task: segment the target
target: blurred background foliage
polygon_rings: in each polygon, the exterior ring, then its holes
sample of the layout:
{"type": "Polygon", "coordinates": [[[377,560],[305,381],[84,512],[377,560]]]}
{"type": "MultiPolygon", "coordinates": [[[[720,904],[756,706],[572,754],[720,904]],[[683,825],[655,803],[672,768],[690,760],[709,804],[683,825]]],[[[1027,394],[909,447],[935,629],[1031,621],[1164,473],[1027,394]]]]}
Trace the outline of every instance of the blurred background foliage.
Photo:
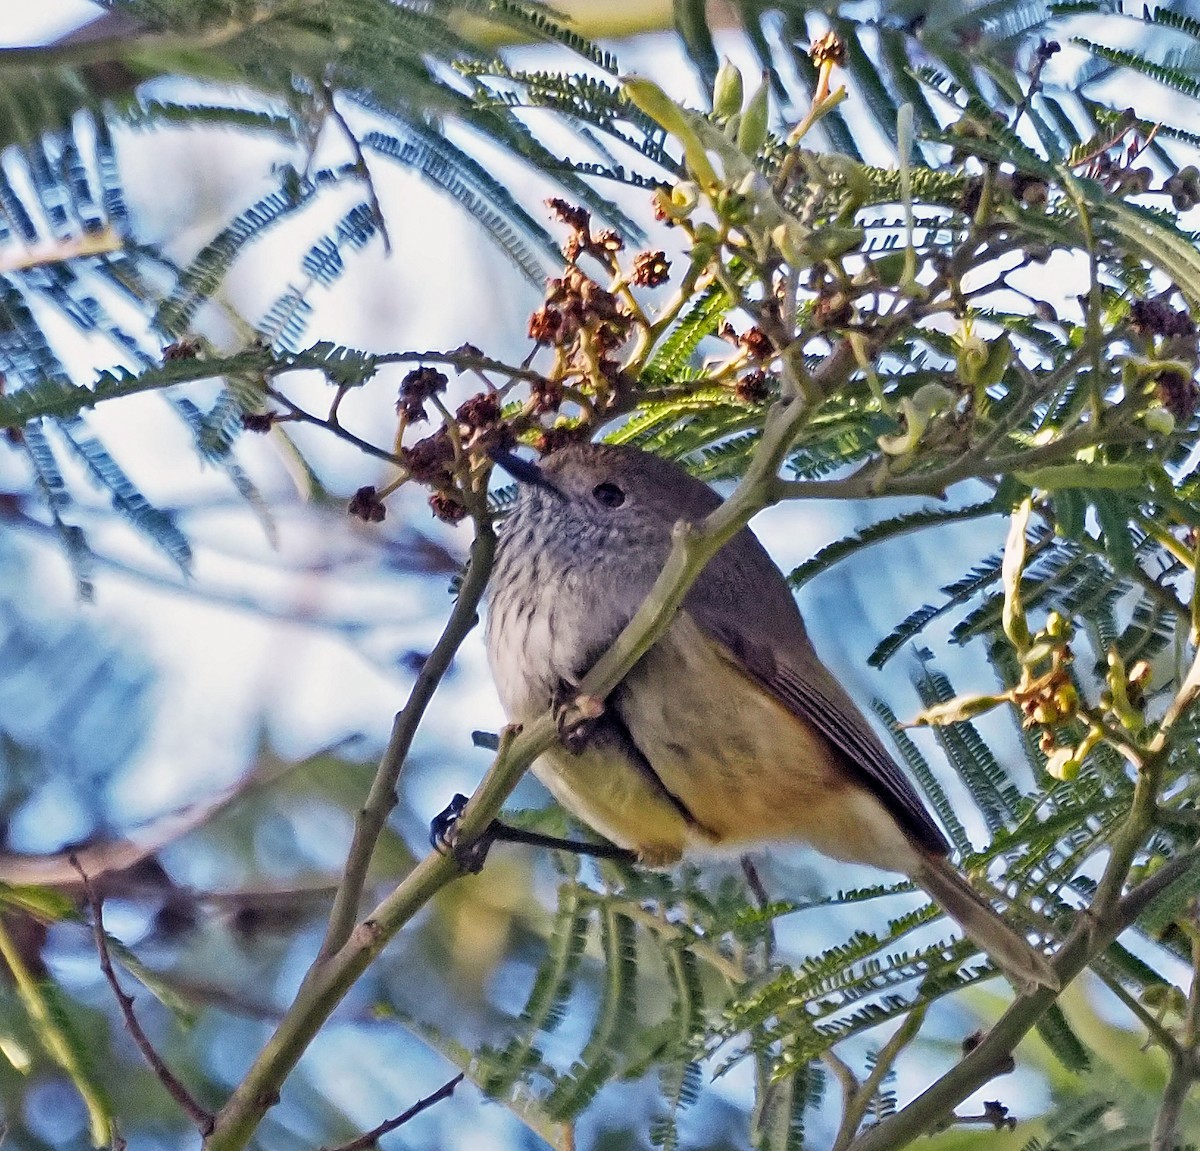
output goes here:
{"type": "MultiPolygon", "coordinates": [[[[516,363],[526,353],[526,319],[562,258],[540,199],[561,194],[637,244],[652,229],[645,186],[684,170],[662,129],[619,94],[617,74],[635,67],[703,106],[724,52],[766,72],[781,125],[803,116],[817,79],[808,45],[830,28],[844,40],[850,99],[815,130],[824,148],[890,166],[901,103],[913,107],[919,157],[945,164],[948,93],[986,108],[1022,108],[1040,143],[1102,152],[1136,129],[1158,182],[1176,178],[1178,213],[1193,209],[1200,30],[1182,3],[1124,14],[1106,3],[766,3],[574,6],[570,17],[518,0],[127,1],[63,8],[63,32],[0,52],[0,412],[7,433],[0,460],[0,902],[7,976],[0,1004],[0,1107],[12,1146],[52,1149],[112,1142],[112,1117],[131,1148],[179,1147],[189,1127],[131,1044],[99,969],[71,851],[98,881],[123,980],[156,1047],[204,1107],[219,1107],[267,1036],[311,958],[387,722],[439,632],[466,543],[405,492],[380,526],[346,519],[348,495],[386,473],[353,445],[296,423],[251,437],[264,367],[300,357],[294,396],[319,408],[330,383],[361,383],[375,366],[341,344],[383,354],[472,343],[516,363]],[[1070,46],[1044,73],[1038,101],[1024,100],[1040,39],[1070,46]],[[1134,93],[1152,110],[1144,121],[1122,112],[1134,93]]],[[[258,1134],[263,1148],[331,1146],[399,1112],[464,1068],[470,1082],[382,1145],[526,1146],[635,1147],[830,1147],[838,1127],[836,1072],[815,1047],[780,1059],[782,1031],[833,1041],[863,1075],[912,1000],[891,997],[943,953],[937,930],[904,889],[786,852],[760,863],[767,890],[791,902],[758,906],[736,864],[659,875],[498,850],[482,876],[454,885],[387,949],[314,1044],[258,1134]],[[763,1027],[750,1058],[735,1059],[743,1027],[763,1027]]],[[[1145,1147],[1169,1070],[1143,1028],[1179,1022],[1196,924],[1182,904],[1117,948],[1019,1050],[1017,1072],[990,1085],[930,1147],[1145,1147]],[[998,1097],[1021,1123],[996,1131],[985,1101],[998,1097]]],[[[808,590],[862,697],[886,693],[860,667],[929,642],[938,659],[904,667],[886,721],[947,698],[991,656],[1002,680],[1016,677],[1002,646],[943,652],[947,641],[998,634],[1000,536],[992,504],[975,510],[929,514],[945,543],[919,545],[898,522],[796,570],[797,586],[848,554],[868,580],[861,633],[843,634],[852,589],[808,590]],[[889,599],[870,581],[882,563],[894,585],[889,599]]],[[[1183,623],[1138,581],[1175,588],[1181,563],[1150,531],[1112,530],[1111,495],[1092,495],[1105,530],[1037,551],[1026,604],[1086,620],[1093,655],[1119,640],[1128,659],[1169,658],[1183,623]]],[[[417,744],[369,880],[383,892],[424,852],[428,818],[483,770],[468,733],[500,722],[477,648],[464,649],[417,744]]],[[[985,721],[901,744],[933,802],[975,842],[1019,817],[1030,781],[1054,789],[1034,742],[1014,784],[999,765],[1022,758],[1010,728],[985,721]]],[[[719,406],[642,410],[620,434],[682,458],[708,479],[738,474],[762,413],[719,406]]],[[[978,986],[949,999],[927,982],[931,1006],[916,1046],[871,1090],[866,1118],[885,1116],[957,1059],[963,1040],[1002,1008],[978,986]]],[[[1124,774],[1100,755],[1081,788],[1056,791],[1064,816],[1079,802],[1077,841],[1055,861],[1063,874],[1099,842],[1124,774]]],[[[865,417],[832,425],[792,459],[794,475],[820,477],[866,456],[889,424],[865,417]]],[[[766,535],[792,565],[880,512],[767,517],[766,535]]],[[[386,444],[402,364],[387,364],[341,413],[353,435],[386,444]]],[[[699,367],[723,310],[711,302],[665,358],[680,380],[699,367]]],[[[530,827],[563,830],[535,784],[523,783],[516,801],[530,827]]],[[[1191,469],[1189,412],[1173,445],[1176,475],[1191,469]]],[[[1190,835],[1186,820],[1155,844],[1169,858],[1190,835]]],[[[1012,328],[1042,350],[1056,345],[1013,315],[1012,328]]],[[[963,966],[953,985],[982,982],[986,968],[963,966]]],[[[1200,1116],[1187,1110],[1180,1134],[1200,1139],[1200,1116]]]]}

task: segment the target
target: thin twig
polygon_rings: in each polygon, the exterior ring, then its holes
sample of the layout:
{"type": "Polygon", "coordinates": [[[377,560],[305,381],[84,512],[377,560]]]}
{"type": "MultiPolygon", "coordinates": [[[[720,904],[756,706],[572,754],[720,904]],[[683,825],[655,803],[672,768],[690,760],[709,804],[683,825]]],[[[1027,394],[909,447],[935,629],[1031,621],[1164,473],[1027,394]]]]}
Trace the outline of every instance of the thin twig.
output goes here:
{"type": "Polygon", "coordinates": [[[1192,940],[1193,972],[1180,1043],[1172,1054],[1170,1075],[1162,1096],[1152,1132],[1150,1151],[1174,1151],[1184,1104],[1200,1070],[1197,1059],[1197,1043],[1200,1038],[1200,942],[1192,940]]]}
{"type": "Polygon", "coordinates": [[[389,232],[372,176],[365,157],[360,141],[337,106],[333,86],[326,80],[322,86],[327,111],[339,126],[351,148],[355,159],[355,170],[366,186],[369,206],[383,242],[385,255],[391,255],[392,247],[389,232]]]}
{"type": "Polygon", "coordinates": [[[1041,91],[1041,74],[1047,62],[1059,49],[1057,42],[1048,42],[1044,39],[1039,42],[1030,71],[1028,87],[1017,106],[1009,130],[1015,130],[1021,118],[1028,109],[1035,94],[1041,91]]]}
{"type": "Polygon", "coordinates": [[[538,384],[546,382],[544,374],[525,365],[512,365],[485,355],[476,349],[465,346],[448,351],[436,350],[383,353],[373,356],[374,362],[380,365],[411,363],[434,363],[447,365],[458,371],[486,372],[490,371],[528,382],[538,384]]]}
{"type": "Polygon", "coordinates": [[[1195,1080],[1195,1061],[1189,1052],[1172,1059],[1171,1072],[1161,1098],[1152,1131],[1149,1151],[1174,1151],[1179,1146],[1177,1139],[1179,1124],[1185,1102],[1195,1080]]]}
{"type": "Polygon", "coordinates": [[[366,454],[393,464],[398,467],[403,466],[403,459],[397,454],[377,446],[347,430],[339,423],[313,414],[302,408],[276,389],[269,386],[264,389],[265,394],[285,408],[290,417],[298,421],[320,427],[353,445],[366,454]]]}
{"type": "Polygon", "coordinates": [[[338,889],[318,958],[318,962],[344,946],[354,926],[370,862],[388,815],[396,803],[396,784],[418,727],[428,705],[462,643],[477,621],[479,604],[490,574],[496,543],[494,531],[485,514],[478,519],[468,569],[452,611],[440,637],[418,675],[403,709],[396,715],[389,741],[380,761],[365,804],[356,815],[354,832],[342,879],[338,889]]]}
{"type": "Polygon", "coordinates": [[[861,499],[911,495],[943,496],[949,487],[965,480],[986,478],[1072,460],[1080,450],[1102,444],[1114,445],[1144,441],[1145,433],[1134,428],[1111,427],[1098,428],[1088,424],[1048,443],[999,456],[982,458],[974,448],[936,469],[911,475],[881,475],[879,459],[873,458],[844,479],[824,480],[774,480],[773,501],[814,498],[829,499],[861,499]]]}
{"type": "Polygon", "coordinates": [[[464,1079],[464,1073],[460,1072],[432,1094],[419,1100],[404,1112],[397,1116],[380,1124],[376,1127],[351,1141],[341,1144],[334,1148],[325,1148],[321,1151],[364,1151],[375,1146],[380,1137],[399,1128],[435,1104],[453,1095],[456,1088],[464,1079]]]}
{"type": "Polygon", "coordinates": [[[122,1015],[126,1029],[156,1077],[204,1137],[213,1130],[215,1116],[200,1105],[162,1059],[141,1026],[133,1010],[134,998],[123,991],[111,962],[103,921],[102,902],[76,857],[72,856],[70,860],[80,876],[85,897],[91,909],[93,918],[93,932],[101,970],[112,991],[122,1015]]]}
{"type": "MultiPolygon", "coordinates": [[[[760,911],[766,912],[771,904],[771,899],[750,855],[744,853],[740,859],[741,868],[751,893],[760,911]]],[[[774,919],[767,920],[763,960],[765,965],[769,967],[775,951],[776,937],[774,919]]]]}
{"type": "Polygon", "coordinates": [[[839,1151],[849,1145],[861,1124],[871,1102],[899,1055],[915,1038],[924,1021],[928,1005],[921,1002],[908,1013],[900,1025],[880,1050],[868,1077],[843,1101],[843,1118],[833,1145],[834,1151],[839,1151]]]}
{"type": "MultiPolygon", "coordinates": [[[[810,376],[798,355],[783,356],[784,370],[797,376],[792,400],[773,405],[765,422],[762,437],[745,475],[729,499],[696,525],[678,524],[666,564],[644,603],[611,647],[578,684],[579,693],[605,699],[672,622],[686,592],[708,562],[755,514],[771,503],[773,479],[812,410],[803,397],[822,397],[845,382],[856,368],[853,353],[844,342],[836,347],[810,376]]],[[[434,853],[422,860],[396,889],[350,932],[345,944],[311,967],[279,1025],[218,1115],[205,1145],[208,1151],[236,1151],[247,1146],[285,1080],[328,1017],[392,937],[462,871],[454,858],[434,853]]],[[[528,767],[559,739],[555,717],[550,710],[518,732],[510,728],[493,763],[465,809],[458,825],[458,841],[465,849],[483,835],[528,767]]]]}
{"type": "Polygon", "coordinates": [[[1142,1024],[1149,1034],[1149,1039],[1156,1043],[1172,1058],[1180,1051],[1179,1044],[1174,1035],[1165,1027],[1114,977],[1102,970],[1093,968],[1093,972],[1142,1024]]]}
{"type": "Polygon", "coordinates": [[[843,1103],[844,1107],[848,1106],[859,1090],[859,1082],[851,1067],[831,1048],[822,1052],[820,1057],[838,1081],[843,1091],[843,1103]]]}

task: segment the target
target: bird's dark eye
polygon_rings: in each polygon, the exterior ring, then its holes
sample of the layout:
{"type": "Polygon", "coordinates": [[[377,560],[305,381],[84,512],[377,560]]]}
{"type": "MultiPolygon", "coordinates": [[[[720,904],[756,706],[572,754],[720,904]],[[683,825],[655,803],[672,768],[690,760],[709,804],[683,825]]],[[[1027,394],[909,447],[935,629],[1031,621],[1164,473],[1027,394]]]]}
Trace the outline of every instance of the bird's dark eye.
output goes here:
{"type": "Polygon", "coordinates": [[[619,486],[610,482],[605,482],[596,486],[593,490],[594,497],[603,505],[610,508],[620,507],[625,501],[625,493],[619,486]]]}

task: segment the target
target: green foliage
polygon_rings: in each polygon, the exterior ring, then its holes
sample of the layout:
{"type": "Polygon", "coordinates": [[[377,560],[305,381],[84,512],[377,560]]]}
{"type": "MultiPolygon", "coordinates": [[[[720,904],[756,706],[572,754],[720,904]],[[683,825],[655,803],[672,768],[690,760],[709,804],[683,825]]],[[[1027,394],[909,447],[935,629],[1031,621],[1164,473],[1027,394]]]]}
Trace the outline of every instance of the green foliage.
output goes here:
{"type": "Polygon", "coordinates": [[[872,545],[910,532],[995,514],[999,511],[995,504],[989,501],[951,510],[931,508],[902,514],[876,523],[823,548],[807,561],[790,573],[789,582],[797,589],[835,564],[872,545]]]}
{"type": "Polygon", "coordinates": [[[1060,1008],[1055,1004],[1040,1018],[1037,1025],[1038,1033],[1047,1044],[1055,1056],[1066,1069],[1073,1072],[1085,1072],[1090,1070],[1091,1062],[1086,1048],[1071,1026],[1060,1008]]]}
{"type": "MultiPolygon", "coordinates": [[[[582,431],[668,455],[710,481],[744,476],[777,412],[801,407],[772,496],[920,499],[821,550],[791,574],[796,587],[889,538],[1029,509],[1020,565],[986,541],[874,647],[874,667],[915,643],[983,641],[1025,760],[992,747],[970,719],[935,726],[936,743],[962,787],[949,788],[885,703],[875,709],[984,900],[1000,885],[1012,919],[1055,945],[1100,901],[1188,857],[1196,836],[1197,718],[1172,712],[1200,618],[1193,581],[1200,507],[1194,313],[1200,300],[1200,255],[1185,218],[1193,130],[1104,106],[1088,88],[1112,74],[1147,78],[1194,111],[1197,20],[1165,6],[1126,20],[1144,42],[1107,45],[1087,21],[1099,3],[944,3],[913,19],[912,5],[826,6],[843,48],[848,104],[828,100],[804,123],[819,69],[808,55],[810,5],[737,3],[730,9],[770,79],[777,136],[750,150],[732,117],[633,103],[615,60],[535,3],[446,0],[421,5],[345,0],[314,6],[127,1],[112,10],[137,22],[118,37],[0,54],[0,253],[14,252],[0,286],[0,423],[86,594],[95,569],[80,476],[181,571],[191,570],[191,541],[98,435],[91,410],[156,394],[264,523],[271,513],[238,456],[243,429],[304,419],[424,481],[447,516],[504,511],[513,490],[485,494],[488,448],[582,431]],[[560,259],[556,241],[490,162],[497,148],[536,171],[600,221],[569,224],[567,274],[547,294],[567,322],[544,327],[528,360],[510,367],[468,347],[440,355],[352,350],[308,334],[316,301],[385,235],[390,206],[378,204],[370,169],[400,164],[446,193],[534,283],[560,259]],[[183,267],[136,231],[112,133],[182,128],[267,138],[287,156],[217,223],[183,267]],[[435,404],[371,442],[337,422],[337,402],[390,366],[422,363],[479,378],[500,419],[453,415],[423,440],[410,433],[435,404]],[[642,228],[609,200],[604,180],[651,190],[685,252],[668,278],[677,300],[657,306],[617,254],[642,228]],[[266,236],[298,238],[262,315],[237,316],[223,289],[266,236]],[[517,68],[475,41],[516,31],[574,53],[565,71],[517,68]],[[320,420],[289,398],[293,372],[316,371],[336,398],[320,420]],[[1089,50],[1096,63],[1073,78],[1049,68],[1051,34],[1089,50]],[[562,158],[540,136],[532,109],[566,123],[581,154],[562,158]],[[65,329],[104,350],[84,372],[66,365],[65,329]],[[321,169],[314,162],[320,136],[340,137],[351,158],[321,169]],[[1051,302],[1049,263],[1074,267],[1069,298],[1051,302]],[[853,367],[830,385],[822,372],[846,348],[853,367]],[[176,99],[149,85],[171,76],[190,81],[176,99]],[[566,281],[586,266],[589,279],[565,307],[566,281]],[[862,162],[904,147],[903,166],[862,162]],[[584,307],[611,307],[607,330],[584,307]]],[[[510,952],[533,970],[520,1012],[463,1002],[465,1043],[428,1000],[396,1011],[404,1023],[544,1139],[554,1140],[622,1080],[656,1084],[649,1141],[678,1149],[710,1075],[753,1061],[755,1147],[796,1150],[829,1120],[822,1060],[863,1075],[865,1122],[882,1131],[903,1111],[888,1035],[997,973],[966,941],[941,939],[940,913],[899,882],[786,901],[683,869],[668,875],[609,865],[559,876],[557,913],[524,910],[510,952]],[[834,918],[863,904],[873,931],[834,918]]],[[[1065,1092],[1026,1149],[1142,1146],[1154,1120],[1116,1092],[1093,1092],[1100,1070],[1088,1031],[1050,1004],[1035,1022],[1055,1061],[1083,1085],[1065,1092]]],[[[1092,958],[1094,969],[1136,1005],[1168,995],[1173,956],[1192,963],[1195,866],[1137,916],[1137,949],[1115,941],[1092,958]]],[[[90,1104],[96,1130],[111,1116],[103,1068],[86,1059],[75,999],[29,976],[18,1016],[90,1104]]],[[[50,888],[0,884],[4,918],[75,929],[73,900],[50,888]]],[[[719,63],[705,4],[677,0],[675,28],[707,90],[719,63]]],[[[206,1016],[164,972],[118,945],[115,954],[183,1026],[206,1016]]],[[[925,709],[951,709],[962,696],[926,650],[914,684],[925,709]]],[[[92,670],[91,691],[138,697],[133,684],[92,670]]],[[[1161,1024],[1186,1039],[1188,1026],[1166,1005],[1161,1024]]],[[[337,812],[363,808],[357,792],[337,812]]]]}

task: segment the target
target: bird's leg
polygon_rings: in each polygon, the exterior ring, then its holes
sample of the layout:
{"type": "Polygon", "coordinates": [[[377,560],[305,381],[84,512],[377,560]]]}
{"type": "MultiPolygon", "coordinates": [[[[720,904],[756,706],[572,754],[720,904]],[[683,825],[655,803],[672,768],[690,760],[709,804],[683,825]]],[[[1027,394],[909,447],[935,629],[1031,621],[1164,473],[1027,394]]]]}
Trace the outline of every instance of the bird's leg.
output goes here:
{"type": "Polygon", "coordinates": [[[578,693],[575,685],[560,679],[552,698],[551,704],[561,742],[566,749],[577,756],[586,748],[605,710],[604,700],[596,696],[578,693]]]}
{"type": "Polygon", "coordinates": [[[447,807],[430,822],[430,842],[432,847],[441,854],[451,856],[466,873],[473,874],[481,871],[495,838],[490,824],[473,844],[460,845],[458,836],[459,824],[469,798],[461,793],[456,793],[447,807]]]}
{"type": "Polygon", "coordinates": [[[497,842],[518,843],[569,851],[575,854],[631,862],[637,862],[637,854],[610,843],[591,843],[561,838],[510,826],[494,819],[475,843],[460,847],[457,840],[457,826],[468,801],[466,795],[456,794],[447,808],[431,822],[430,843],[439,853],[452,855],[464,870],[473,874],[481,870],[492,845],[497,842]]]}

